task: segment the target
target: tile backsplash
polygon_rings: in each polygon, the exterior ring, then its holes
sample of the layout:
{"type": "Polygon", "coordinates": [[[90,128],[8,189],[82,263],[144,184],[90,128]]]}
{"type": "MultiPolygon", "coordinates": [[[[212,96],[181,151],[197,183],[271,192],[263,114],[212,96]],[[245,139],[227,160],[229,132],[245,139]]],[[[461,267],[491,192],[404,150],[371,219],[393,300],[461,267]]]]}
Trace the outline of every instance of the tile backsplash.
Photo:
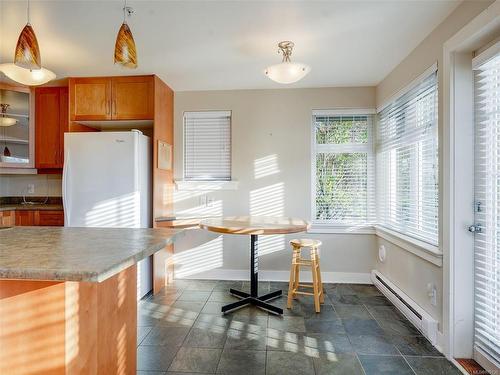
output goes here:
{"type": "Polygon", "coordinates": [[[62,195],[62,176],[54,174],[55,175],[46,174],[48,175],[0,175],[0,197],[4,197],[8,196],[12,197],[17,196],[42,196],[57,197],[62,195]]]}

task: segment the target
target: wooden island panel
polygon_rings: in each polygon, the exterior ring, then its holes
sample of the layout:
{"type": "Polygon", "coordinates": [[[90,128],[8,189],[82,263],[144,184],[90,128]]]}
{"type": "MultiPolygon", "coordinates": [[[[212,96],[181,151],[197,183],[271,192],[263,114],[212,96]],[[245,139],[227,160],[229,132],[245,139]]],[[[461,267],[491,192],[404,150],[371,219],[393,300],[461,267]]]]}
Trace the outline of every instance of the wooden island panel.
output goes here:
{"type": "Polygon", "coordinates": [[[100,283],[86,282],[62,282],[31,280],[0,280],[0,349],[0,374],[34,375],[38,374],[136,374],[136,329],[137,323],[136,264],[100,283]]]}

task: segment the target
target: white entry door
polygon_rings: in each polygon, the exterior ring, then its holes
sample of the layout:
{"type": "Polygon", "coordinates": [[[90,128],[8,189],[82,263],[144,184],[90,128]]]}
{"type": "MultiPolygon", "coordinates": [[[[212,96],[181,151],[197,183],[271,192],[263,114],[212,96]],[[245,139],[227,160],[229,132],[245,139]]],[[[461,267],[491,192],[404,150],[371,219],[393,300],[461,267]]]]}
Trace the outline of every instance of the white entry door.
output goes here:
{"type": "Polygon", "coordinates": [[[474,88],[475,114],[475,172],[474,176],[475,204],[475,223],[469,229],[474,235],[474,359],[494,374],[499,367],[500,361],[500,53],[475,67],[474,88]]]}

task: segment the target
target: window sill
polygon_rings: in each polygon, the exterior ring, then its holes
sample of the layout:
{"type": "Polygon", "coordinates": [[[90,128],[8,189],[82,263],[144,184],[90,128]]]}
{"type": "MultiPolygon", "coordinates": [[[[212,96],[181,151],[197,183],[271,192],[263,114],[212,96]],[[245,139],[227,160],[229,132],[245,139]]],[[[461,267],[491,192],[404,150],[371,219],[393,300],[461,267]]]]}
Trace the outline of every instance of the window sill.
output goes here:
{"type": "Polygon", "coordinates": [[[179,191],[203,191],[226,190],[238,190],[238,181],[233,180],[229,181],[197,181],[175,180],[176,189],[179,191]]]}
{"type": "Polygon", "coordinates": [[[403,249],[408,251],[433,264],[442,268],[443,260],[443,254],[439,247],[405,235],[383,227],[375,226],[375,234],[379,237],[403,249]]]}
{"type": "Polygon", "coordinates": [[[367,225],[338,225],[319,223],[313,223],[309,229],[307,233],[323,234],[321,233],[328,234],[375,234],[375,230],[374,230],[373,226],[367,225]]]}
{"type": "Polygon", "coordinates": [[[443,255],[439,247],[427,243],[383,227],[366,225],[367,226],[347,226],[327,224],[317,223],[313,223],[307,233],[320,234],[374,234],[383,239],[419,257],[439,267],[442,267],[443,261],[443,255]]]}

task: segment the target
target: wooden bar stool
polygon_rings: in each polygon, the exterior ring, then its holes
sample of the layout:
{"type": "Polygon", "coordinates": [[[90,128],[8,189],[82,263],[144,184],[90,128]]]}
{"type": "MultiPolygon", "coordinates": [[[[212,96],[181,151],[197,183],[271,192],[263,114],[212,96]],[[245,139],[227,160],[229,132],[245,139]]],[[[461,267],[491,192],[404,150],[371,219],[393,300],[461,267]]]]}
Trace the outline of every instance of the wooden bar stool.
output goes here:
{"type": "Polygon", "coordinates": [[[292,263],[291,267],[287,305],[287,308],[290,309],[292,304],[292,299],[296,298],[297,295],[310,295],[314,296],[315,310],[318,314],[320,311],[320,304],[324,303],[324,296],[322,283],[321,279],[320,262],[318,251],[322,243],[318,240],[308,239],[295,239],[290,241],[293,251],[292,263]],[[303,266],[311,267],[313,280],[312,284],[301,284],[299,281],[300,267],[303,266]],[[301,252],[302,248],[310,248],[310,260],[301,258],[301,252]],[[299,287],[306,288],[312,288],[314,292],[299,291],[299,287]]]}

